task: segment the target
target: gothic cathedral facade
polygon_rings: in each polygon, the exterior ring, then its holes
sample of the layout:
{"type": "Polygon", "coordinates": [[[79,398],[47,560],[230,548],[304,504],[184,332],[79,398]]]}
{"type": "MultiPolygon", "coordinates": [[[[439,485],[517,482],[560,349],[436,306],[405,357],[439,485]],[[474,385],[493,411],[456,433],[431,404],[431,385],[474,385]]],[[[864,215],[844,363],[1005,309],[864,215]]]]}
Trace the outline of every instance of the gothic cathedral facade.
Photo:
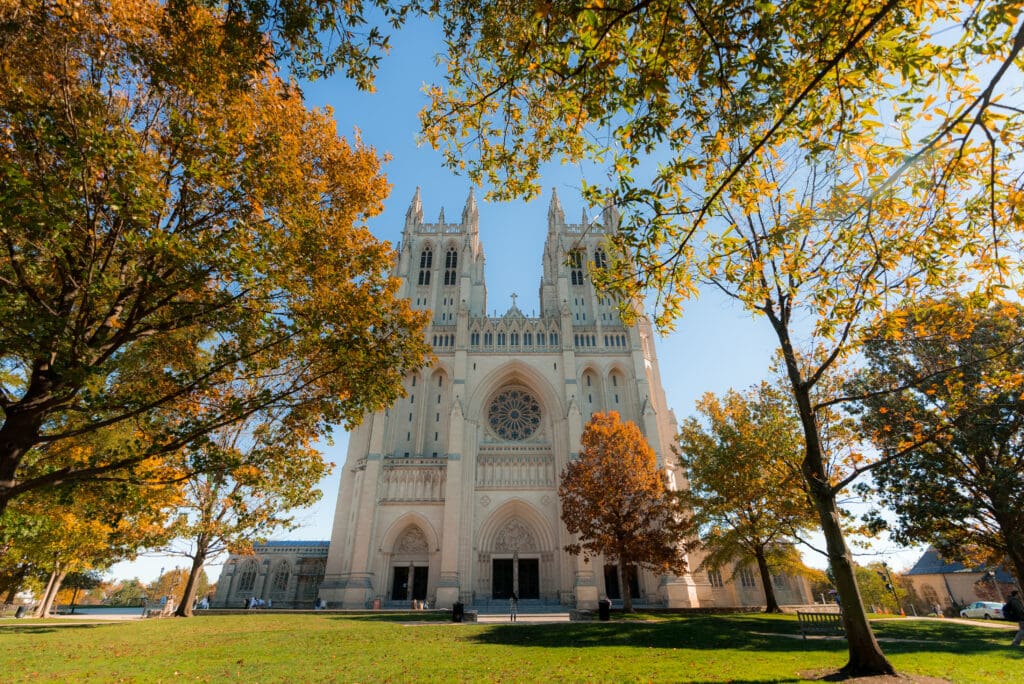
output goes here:
{"type": "MultiPolygon", "coordinates": [[[[612,301],[595,290],[588,272],[607,263],[601,240],[618,226],[617,212],[607,208],[598,221],[567,224],[556,193],[551,197],[539,295],[540,316],[528,317],[514,304],[501,316],[488,316],[484,264],[477,207],[471,192],[459,222],[424,223],[419,189],[406,215],[396,274],[402,280],[402,293],[415,307],[434,312],[427,334],[436,355],[432,366],[405,379],[406,396],[387,410],[369,415],[350,436],[320,598],[333,608],[364,608],[377,602],[426,600],[440,608],[505,599],[510,595],[580,608],[593,608],[601,596],[618,597],[618,574],[601,559],[586,560],[563,551],[571,539],[559,517],[558,478],[566,463],[577,454],[583,429],[592,412],[613,410],[639,425],[670,478],[683,478],[670,455],[677,422],[666,404],[649,322],[641,316],[635,325],[623,326],[612,301]]],[[[633,579],[634,596],[653,605],[679,607],[700,605],[692,577],[643,573],[633,579]]]]}

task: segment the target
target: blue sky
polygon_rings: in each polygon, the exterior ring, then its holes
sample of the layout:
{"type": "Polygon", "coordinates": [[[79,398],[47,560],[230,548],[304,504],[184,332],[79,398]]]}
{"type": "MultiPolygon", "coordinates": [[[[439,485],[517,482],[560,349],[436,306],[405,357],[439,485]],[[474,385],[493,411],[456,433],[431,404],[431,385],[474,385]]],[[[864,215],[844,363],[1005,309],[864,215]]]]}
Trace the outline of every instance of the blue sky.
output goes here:
{"type": "MultiPolygon", "coordinates": [[[[368,222],[376,237],[395,244],[399,240],[407,208],[417,186],[421,188],[425,221],[434,221],[442,207],[448,220],[458,220],[471,183],[444,168],[440,153],[416,144],[419,111],[428,103],[422,87],[444,75],[435,64],[435,55],[441,48],[440,35],[434,26],[419,24],[394,37],[393,51],[383,62],[377,78],[377,93],[361,93],[341,76],[302,86],[310,107],[332,107],[340,136],[351,137],[357,128],[364,142],[391,158],[384,168],[392,189],[382,214],[368,222]]],[[[767,321],[756,318],[715,292],[709,292],[688,305],[674,332],[657,341],[657,352],[668,403],[680,421],[694,412],[694,402],[705,392],[723,393],[731,388],[745,388],[766,378],[776,341],[767,321]]],[[[542,196],[530,202],[494,204],[481,201],[486,189],[477,189],[481,238],[487,258],[486,273],[489,313],[508,310],[513,292],[518,295],[517,304],[527,315],[537,311],[542,254],[551,188],[556,188],[568,220],[576,223],[585,207],[578,190],[585,171],[575,166],[551,165],[544,170],[542,196]]],[[[275,538],[328,540],[348,437],[339,431],[332,446],[325,447],[326,458],[338,465],[334,473],[320,484],[324,494],[319,504],[296,515],[302,526],[275,538]]],[[[186,559],[150,556],[115,565],[111,573],[118,578],[156,579],[161,569],[186,564],[186,559]]],[[[901,570],[913,564],[920,552],[910,552],[890,544],[878,544],[876,549],[891,566],[901,570]]],[[[819,568],[825,565],[821,558],[808,554],[805,561],[819,568]]],[[[220,572],[219,565],[207,569],[213,581],[220,572]]]]}

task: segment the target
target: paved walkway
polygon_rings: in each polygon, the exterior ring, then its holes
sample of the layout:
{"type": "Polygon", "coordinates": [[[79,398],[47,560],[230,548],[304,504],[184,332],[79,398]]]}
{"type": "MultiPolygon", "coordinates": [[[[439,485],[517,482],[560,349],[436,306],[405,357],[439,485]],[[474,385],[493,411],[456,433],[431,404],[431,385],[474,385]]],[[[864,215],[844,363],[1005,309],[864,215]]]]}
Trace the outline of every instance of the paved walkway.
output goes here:
{"type": "MultiPolygon", "coordinates": [[[[570,617],[568,612],[562,613],[535,613],[531,614],[523,613],[518,614],[516,624],[566,623],[570,622],[570,617]]],[[[512,624],[508,614],[483,614],[477,616],[477,622],[481,624],[512,624]]]]}
{"type": "MultiPolygon", "coordinates": [[[[890,619],[897,620],[922,620],[941,621],[995,629],[1010,630],[1016,631],[1018,627],[1016,622],[1000,620],[986,620],[959,618],[942,618],[919,616],[906,616],[906,618],[901,617],[897,618],[881,618],[884,620],[890,619]]],[[[877,619],[873,619],[872,622],[877,621],[877,619]]]]}

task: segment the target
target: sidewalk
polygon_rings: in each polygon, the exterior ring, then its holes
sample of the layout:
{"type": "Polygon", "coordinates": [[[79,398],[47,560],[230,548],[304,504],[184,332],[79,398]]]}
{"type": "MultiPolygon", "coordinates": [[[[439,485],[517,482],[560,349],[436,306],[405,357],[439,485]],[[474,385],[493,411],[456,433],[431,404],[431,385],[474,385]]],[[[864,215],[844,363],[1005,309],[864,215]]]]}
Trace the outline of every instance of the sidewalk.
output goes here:
{"type": "Polygon", "coordinates": [[[568,612],[561,613],[519,613],[515,623],[511,622],[508,614],[484,614],[478,615],[476,622],[480,624],[535,624],[558,623],[566,623],[570,622],[570,617],[568,612]]]}

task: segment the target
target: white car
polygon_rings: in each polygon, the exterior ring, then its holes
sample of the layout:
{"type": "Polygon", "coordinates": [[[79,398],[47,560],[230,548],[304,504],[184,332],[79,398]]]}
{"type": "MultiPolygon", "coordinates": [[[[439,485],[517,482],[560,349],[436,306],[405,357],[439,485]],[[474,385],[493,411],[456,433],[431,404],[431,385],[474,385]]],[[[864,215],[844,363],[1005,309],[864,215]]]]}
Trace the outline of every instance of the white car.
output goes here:
{"type": "Polygon", "coordinates": [[[964,618],[1003,619],[1002,603],[978,601],[970,604],[960,611],[960,616],[964,618]]]}

